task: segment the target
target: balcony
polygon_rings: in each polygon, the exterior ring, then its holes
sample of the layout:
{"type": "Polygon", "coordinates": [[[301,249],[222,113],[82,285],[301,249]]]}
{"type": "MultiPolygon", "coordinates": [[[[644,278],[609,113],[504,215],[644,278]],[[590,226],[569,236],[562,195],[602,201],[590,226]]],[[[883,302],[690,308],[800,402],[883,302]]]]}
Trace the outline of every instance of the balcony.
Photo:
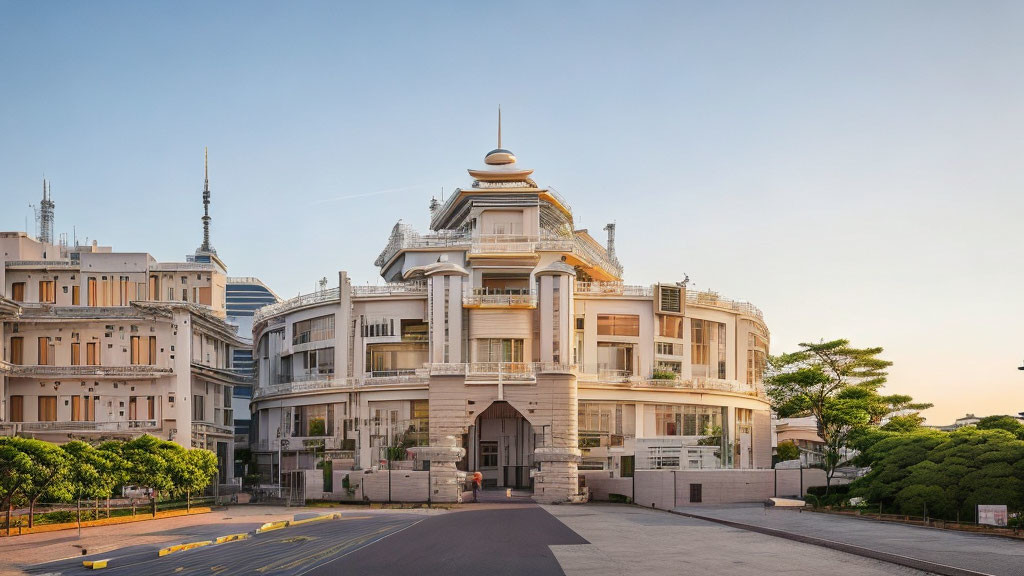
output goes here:
{"type": "Polygon", "coordinates": [[[425,384],[429,382],[430,371],[426,368],[418,369],[406,369],[383,371],[373,371],[365,374],[361,384],[365,386],[378,385],[411,384],[425,384]]]}
{"type": "Polygon", "coordinates": [[[365,298],[381,296],[408,295],[426,295],[427,290],[426,283],[421,281],[415,281],[413,282],[396,282],[383,285],[352,286],[352,296],[355,298],[365,298]]]}
{"type": "Polygon", "coordinates": [[[574,289],[574,294],[582,296],[614,296],[641,297],[648,298],[653,296],[653,288],[650,286],[630,285],[626,285],[620,282],[592,282],[576,281],[574,289]]]}
{"type": "Polygon", "coordinates": [[[533,253],[539,240],[538,236],[509,235],[504,234],[494,234],[490,235],[479,235],[472,238],[471,254],[475,255],[484,254],[502,254],[533,253]]]}
{"type": "Polygon", "coordinates": [[[533,291],[524,291],[520,293],[489,293],[479,290],[474,290],[472,294],[463,296],[463,308],[495,308],[518,309],[535,309],[537,306],[537,294],[533,291]]]}
{"type": "Polygon", "coordinates": [[[763,322],[763,314],[757,307],[748,302],[737,301],[719,297],[717,293],[712,291],[694,292],[686,291],[686,304],[720,309],[730,311],[737,312],[744,315],[755,317],[763,322]]]}
{"type": "Polygon", "coordinates": [[[51,432],[74,433],[111,433],[116,432],[129,433],[160,429],[159,420],[128,420],[126,421],[100,422],[92,421],[63,421],[6,423],[0,430],[0,435],[13,435],[25,432],[51,432]]]}
{"type": "Polygon", "coordinates": [[[206,436],[210,435],[217,436],[227,436],[234,437],[234,431],[233,427],[207,422],[195,422],[191,424],[191,429],[193,437],[200,436],[206,436]]]}
{"type": "Polygon", "coordinates": [[[342,459],[355,459],[354,451],[345,449],[346,440],[338,436],[292,436],[279,438],[259,440],[251,444],[253,450],[259,452],[277,451],[330,450],[343,452],[338,456],[342,459]]]}
{"type": "MultiPolygon", "coordinates": [[[[444,231],[433,234],[419,234],[409,225],[399,222],[393,228],[388,244],[374,262],[375,266],[382,268],[388,264],[401,250],[416,249],[463,248],[469,245],[469,234],[461,232],[444,231]]],[[[455,196],[449,199],[449,204],[455,196]]]]}
{"type": "Polygon", "coordinates": [[[172,374],[173,369],[147,365],[109,366],[87,365],[63,366],[41,365],[10,365],[10,377],[79,378],[102,378],[135,379],[155,378],[172,374]]]}
{"type": "Polygon", "coordinates": [[[68,259],[64,260],[16,260],[8,261],[4,264],[8,269],[15,268],[79,268],[79,263],[68,259]]]}
{"type": "Polygon", "coordinates": [[[215,264],[211,262],[196,262],[168,262],[152,264],[149,268],[149,272],[166,272],[189,271],[207,271],[215,269],[215,264]]]}
{"type": "Polygon", "coordinates": [[[678,377],[674,379],[640,379],[632,383],[632,388],[643,389],[674,389],[704,391],[721,391],[752,396],[764,399],[767,395],[762,385],[751,385],[735,380],[729,380],[699,377],[693,378],[684,378],[678,377]]]}
{"type": "Polygon", "coordinates": [[[289,311],[316,304],[340,300],[340,292],[339,288],[333,288],[322,290],[311,293],[298,296],[294,298],[260,308],[254,314],[253,323],[257,324],[269,317],[279,315],[289,311]]]}
{"type": "Polygon", "coordinates": [[[340,377],[336,379],[334,374],[311,374],[294,378],[289,382],[257,387],[253,392],[253,400],[274,396],[330,390],[344,390],[351,391],[354,383],[346,378],[340,377]]]}

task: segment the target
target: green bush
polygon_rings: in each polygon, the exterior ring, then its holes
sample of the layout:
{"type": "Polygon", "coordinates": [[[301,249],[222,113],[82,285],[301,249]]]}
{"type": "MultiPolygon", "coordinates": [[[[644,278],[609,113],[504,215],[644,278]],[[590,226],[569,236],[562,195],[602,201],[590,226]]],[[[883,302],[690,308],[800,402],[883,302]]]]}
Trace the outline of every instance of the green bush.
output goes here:
{"type": "Polygon", "coordinates": [[[628,496],[623,495],[619,494],[611,493],[609,495],[609,502],[616,503],[625,503],[627,504],[632,502],[632,499],[628,496]]]}
{"type": "Polygon", "coordinates": [[[655,369],[653,372],[652,379],[663,380],[674,380],[678,375],[673,371],[669,370],[655,369]]]}

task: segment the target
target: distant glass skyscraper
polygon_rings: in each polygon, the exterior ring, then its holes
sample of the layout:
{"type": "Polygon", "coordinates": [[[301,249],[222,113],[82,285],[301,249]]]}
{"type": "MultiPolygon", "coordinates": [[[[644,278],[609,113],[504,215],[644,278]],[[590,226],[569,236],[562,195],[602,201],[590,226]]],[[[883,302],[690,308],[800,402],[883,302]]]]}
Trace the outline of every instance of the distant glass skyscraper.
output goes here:
{"type": "MultiPolygon", "coordinates": [[[[227,321],[238,326],[238,336],[250,340],[254,313],[260,308],[280,301],[279,297],[259,279],[252,277],[228,277],[226,288],[226,309],[227,321]]],[[[252,386],[236,385],[233,390],[232,406],[234,415],[235,435],[240,447],[247,445],[250,423],[249,403],[252,396],[252,386]]],[[[252,375],[254,367],[252,348],[237,348],[233,350],[232,367],[237,371],[252,375]]]]}

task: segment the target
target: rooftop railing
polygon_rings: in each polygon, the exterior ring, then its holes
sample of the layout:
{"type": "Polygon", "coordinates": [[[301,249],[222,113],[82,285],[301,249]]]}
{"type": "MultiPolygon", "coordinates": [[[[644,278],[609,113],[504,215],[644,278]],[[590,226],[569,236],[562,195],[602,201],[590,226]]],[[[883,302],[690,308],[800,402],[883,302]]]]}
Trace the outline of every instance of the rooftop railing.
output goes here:
{"type": "Polygon", "coordinates": [[[334,301],[340,299],[340,289],[336,287],[298,296],[294,298],[277,303],[262,307],[255,312],[253,322],[258,323],[270,316],[274,316],[292,310],[319,303],[334,301]]]}
{"type": "Polygon", "coordinates": [[[26,432],[130,432],[138,430],[153,429],[159,428],[159,420],[128,420],[124,421],[103,422],[89,421],[67,421],[10,423],[17,431],[26,432]]]}
{"type": "Polygon", "coordinates": [[[211,262],[164,262],[150,265],[149,269],[151,272],[168,271],[204,271],[215,269],[215,264],[211,262]]]}
{"type": "Polygon", "coordinates": [[[522,294],[471,294],[463,296],[463,305],[473,307],[536,307],[538,302],[536,294],[531,292],[522,294]]]}
{"type": "Polygon", "coordinates": [[[79,267],[79,263],[69,260],[18,260],[6,261],[5,266],[8,267],[54,267],[75,268],[79,267]]]}
{"type": "Polygon", "coordinates": [[[402,294],[425,295],[427,290],[426,283],[421,281],[415,281],[413,282],[398,282],[379,285],[352,286],[352,293],[353,297],[365,297],[382,296],[402,294]]]}
{"type": "Polygon", "coordinates": [[[376,266],[383,267],[399,252],[404,249],[429,248],[460,247],[469,245],[469,234],[463,232],[445,231],[421,235],[410,226],[399,222],[393,229],[387,245],[374,262],[376,266]]]}
{"type": "Polygon", "coordinates": [[[689,305],[695,305],[709,307],[738,312],[742,314],[755,317],[763,321],[763,315],[760,309],[748,302],[738,301],[722,298],[717,293],[712,291],[694,292],[686,291],[686,303],[689,305]]]}
{"type": "Polygon", "coordinates": [[[593,295],[653,297],[653,289],[651,286],[631,285],[626,285],[620,282],[596,282],[576,281],[574,289],[574,293],[580,295],[593,295]]]}

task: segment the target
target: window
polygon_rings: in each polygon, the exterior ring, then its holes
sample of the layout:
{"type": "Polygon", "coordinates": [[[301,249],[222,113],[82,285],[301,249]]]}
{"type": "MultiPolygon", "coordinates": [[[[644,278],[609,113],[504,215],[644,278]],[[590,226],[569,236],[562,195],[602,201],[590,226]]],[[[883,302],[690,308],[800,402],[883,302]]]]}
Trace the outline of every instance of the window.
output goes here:
{"type": "Polygon", "coordinates": [[[690,492],[690,503],[702,503],[702,484],[689,484],[690,492]]]}
{"type": "Polygon", "coordinates": [[[403,319],[400,321],[402,341],[426,342],[429,339],[428,334],[429,324],[420,320],[408,319],[403,319]]]}
{"type": "Polygon", "coordinates": [[[335,319],[334,315],[327,315],[293,323],[293,345],[332,339],[335,337],[335,319]]]}
{"type": "Polygon", "coordinates": [[[726,324],[700,319],[691,319],[691,360],[693,376],[724,379],[726,375],[726,324]]]}
{"type": "Polygon", "coordinates": [[[598,335],[621,336],[639,336],[639,315],[598,315],[598,327],[597,331],[598,335]]]}
{"type": "Polygon", "coordinates": [[[187,288],[183,288],[181,291],[181,301],[186,302],[188,302],[188,297],[187,288]]]}
{"type": "Polygon", "coordinates": [[[10,342],[10,363],[16,365],[21,365],[23,362],[23,337],[11,337],[10,342]]]}
{"type": "Polygon", "coordinates": [[[623,431],[622,404],[594,402],[579,402],[578,413],[579,448],[591,448],[617,446],[623,446],[623,431]]]}
{"type": "Polygon", "coordinates": [[[135,365],[140,364],[140,336],[131,336],[130,360],[130,364],[135,365]]]}
{"type": "Polygon", "coordinates": [[[330,374],[334,373],[334,347],[312,350],[301,353],[304,363],[304,367],[307,374],[330,374]]]}
{"type": "Polygon", "coordinates": [[[682,370],[680,362],[671,362],[659,361],[657,364],[657,370],[665,372],[672,372],[676,374],[681,374],[682,370]]]}
{"type": "Polygon", "coordinates": [[[49,337],[38,337],[38,348],[37,365],[53,365],[54,363],[52,345],[49,337]]]}
{"type": "Polygon", "coordinates": [[[668,287],[662,286],[659,291],[660,295],[660,309],[665,312],[680,313],[681,311],[681,289],[677,287],[668,287]]]}
{"type": "Polygon", "coordinates": [[[477,339],[477,362],[524,362],[524,339],[477,339]]]}
{"type": "Polygon", "coordinates": [[[480,444],[480,468],[496,468],[498,465],[498,444],[494,441],[482,442],[480,444]]]}
{"type": "Polygon", "coordinates": [[[91,396],[71,396],[71,403],[72,412],[71,421],[95,421],[95,402],[91,396]]]}
{"type": "Polygon", "coordinates": [[[675,347],[673,343],[669,342],[656,342],[656,353],[660,355],[676,355],[675,351],[675,347]]]}
{"type": "Polygon", "coordinates": [[[100,365],[100,353],[99,344],[96,342],[87,343],[86,365],[100,365]]]}
{"type": "Polygon", "coordinates": [[[685,334],[684,329],[684,317],[659,315],[658,318],[658,335],[663,337],[683,339],[685,334]]]}
{"type": "Polygon", "coordinates": [[[20,395],[12,395],[10,398],[10,414],[9,412],[10,421],[15,422],[20,422],[24,421],[23,413],[24,397],[20,395]]]}
{"type": "Polygon", "coordinates": [[[24,302],[25,298],[25,282],[16,282],[11,284],[11,288],[12,300],[20,302],[24,302]]]}
{"type": "Polygon", "coordinates": [[[87,292],[88,306],[92,307],[96,307],[98,305],[97,282],[95,277],[89,277],[87,280],[87,292]]]}
{"type": "Polygon", "coordinates": [[[37,421],[41,422],[56,421],[56,400],[57,400],[56,396],[38,396],[38,416],[37,421]]]}
{"type": "Polygon", "coordinates": [[[149,336],[149,348],[148,365],[156,365],[157,355],[157,341],[156,336],[149,336]]]}
{"type": "Polygon", "coordinates": [[[193,421],[205,421],[205,397],[201,395],[193,395],[192,416],[193,421]]]}
{"type": "Polygon", "coordinates": [[[763,377],[766,367],[766,362],[768,346],[767,340],[759,334],[752,333],[748,333],[747,374],[747,384],[759,384],[763,381],[763,377]]]}
{"type": "Polygon", "coordinates": [[[80,343],[74,341],[71,345],[71,352],[70,365],[81,365],[80,343]]]}
{"type": "Polygon", "coordinates": [[[51,280],[39,281],[39,302],[48,303],[55,303],[56,300],[55,295],[55,282],[51,280]]]}
{"type": "Polygon", "coordinates": [[[699,436],[712,437],[721,436],[722,408],[713,406],[687,405],[655,405],[655,435],[660,436],[699,436]]]}
{"type": "Polygon", "coordinates": [[[630,374],[633,374],[633,346],[630,344],[625,344],[605,342],[597,342],[598,366],[599,370],[617,370],[624,371],[630,374]]]}
{"type": "Polygon", "coordinates": [[[575,329],[579,331],[585,330],[584,329],[584,317],[576,317],[575,320],[575,329]]]}
{"type": "Polygon", "coordinates": [[[425,342],[410,342],[408,343],[383,343],[367,344],[366,349],[366,361],[365,370],[380,376],[386,376],[388,372],[399,371],[412,371],[422,366],[428,361],[429,344],[425,342]]]}
{"type": "Polygon", "coordinates": [[[72,306],[76,306],[80,305],[80,285],[73,285],[71,289],[72,291],[72,306]]]}

